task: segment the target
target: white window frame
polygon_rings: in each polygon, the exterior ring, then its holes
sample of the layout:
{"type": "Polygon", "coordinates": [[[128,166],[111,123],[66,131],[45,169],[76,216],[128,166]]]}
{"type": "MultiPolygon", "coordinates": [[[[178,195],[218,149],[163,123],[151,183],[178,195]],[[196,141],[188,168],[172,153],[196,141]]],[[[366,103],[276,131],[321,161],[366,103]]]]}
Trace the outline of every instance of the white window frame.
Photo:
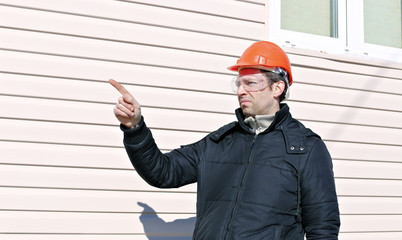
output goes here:
{"type": "Polygon", "coordinates": [[[397,48],[379,45],[366,43],[364,41],[364,21],[363,0],[353,0],[351,1],[347,1],[347,7],[348,11],[347,15],[347,19],[349,19],[347,35],[348,35],[347,49],[351,54],[362,55],[366,55],[371,58],[375,58],[380,59],[391,61],[402,62],[402,48],[397,48]]]}
{"type": "Polygon", "coordinates": [[[267,25],[266,38],[268,40],[284,46],[306,49],[333,54],[344,54],[369,57],[375,59],[380,59],[384,60],[402,62],[402,49],[378,45],[370,44],[364,42],[364,21],[363,0],[338,0],[338,24],[337,28],[338,34],[337,38],[321,36],[312,34],[304,33],[281,29],[281,0],[266,0],[266,21],[267,25]]]}
{"type": "Polygon", "coordinates": [[[338,0],[338,24],[337,28],[338,36],[337,38],[322,36],[306,33],[297,32],[288,30],[281,29],[281,0],[267,0],[267,16],[268,34],[267,39],[282,45],[299,48],[311,49],[331,53],[342,53],[345,51],[346,33],[346,0],[338,0]]]}

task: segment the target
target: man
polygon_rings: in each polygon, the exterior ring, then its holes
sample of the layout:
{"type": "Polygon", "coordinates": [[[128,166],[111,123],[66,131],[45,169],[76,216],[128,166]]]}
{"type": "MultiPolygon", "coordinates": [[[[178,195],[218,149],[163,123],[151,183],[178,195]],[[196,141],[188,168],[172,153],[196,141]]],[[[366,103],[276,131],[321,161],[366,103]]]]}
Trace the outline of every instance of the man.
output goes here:
{"type": "Polygon", "coordinates": [[[153,186],[164,188],[178,187],[191,183],[197,182],[197,219],[193,238],[205,240],[226,239],[272,239],[303,240],[305,235],[308,240],[319,239],[337,239],[340,223],[338,206],[332,169],[332,161],[325,145],[318,135],[306,128],[298,121],[292,118],[287,105],[280,103],[285,97],[288,88],[293,82],[289,60],[283,50],[271,42],[261,41],[253,44],[246,50],[236,64],[228,68],[239,73],[234,83],[240,107],[236,111],[237,121],[226,125],[197,142],[164,154],[159,151],[141,115],[140,106],[130,93],[114,80],[109,82],[123,94],[113,112],[121,123],[121,128],[124,132],[124,144],[133,165],[143,179],[153,186]]]}

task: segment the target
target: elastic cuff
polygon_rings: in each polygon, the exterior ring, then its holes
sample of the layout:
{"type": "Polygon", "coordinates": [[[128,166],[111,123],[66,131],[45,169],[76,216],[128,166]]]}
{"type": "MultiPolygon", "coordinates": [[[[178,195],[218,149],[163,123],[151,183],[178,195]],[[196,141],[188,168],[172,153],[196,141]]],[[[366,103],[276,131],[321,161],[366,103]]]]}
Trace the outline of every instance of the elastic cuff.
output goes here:
{"type": "Polygon", "coordinates": [[[147,127],[144,121],[144,119],[141,115],[141,118],[139,122],[135,128],[127,128],[125,125],[121,124],[120,125],[120,129],[123,131],[124,135],[124,143],[127,144],[137,144],[143,141],[148,134],[149,130],[150,131],[147,127]]]}

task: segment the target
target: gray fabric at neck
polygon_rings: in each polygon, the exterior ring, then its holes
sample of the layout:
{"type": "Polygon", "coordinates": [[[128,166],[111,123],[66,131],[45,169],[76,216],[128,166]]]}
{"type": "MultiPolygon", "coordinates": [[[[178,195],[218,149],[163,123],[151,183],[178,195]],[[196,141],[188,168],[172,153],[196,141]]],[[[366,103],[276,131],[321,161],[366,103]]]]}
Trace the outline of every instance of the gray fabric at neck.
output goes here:
{"type": "Polygon", "coordinates": [[[262,132],[263,132],[270,126],[273,121],[275,117],[275,114],[271,114],[273,115],[256,115],[254,119],[254,117],[248,117],[243,121],[247,124],[248,124],[257,135],[262,132]]]}

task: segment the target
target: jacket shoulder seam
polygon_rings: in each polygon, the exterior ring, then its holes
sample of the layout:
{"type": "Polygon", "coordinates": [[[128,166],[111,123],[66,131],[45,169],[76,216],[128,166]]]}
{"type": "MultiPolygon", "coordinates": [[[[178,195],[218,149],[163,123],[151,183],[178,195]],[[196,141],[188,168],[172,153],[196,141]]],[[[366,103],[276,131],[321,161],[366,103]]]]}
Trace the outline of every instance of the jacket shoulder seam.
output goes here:
{"type": "Polygon", "coordinates": [[[218,142],[229,132],[237,125],[237,122],[235,121],[233,122],[232,122],[223,126],[217,130],[213,132],[210,133],[209,136],[210,139],[215,142],[218,142]]]}

